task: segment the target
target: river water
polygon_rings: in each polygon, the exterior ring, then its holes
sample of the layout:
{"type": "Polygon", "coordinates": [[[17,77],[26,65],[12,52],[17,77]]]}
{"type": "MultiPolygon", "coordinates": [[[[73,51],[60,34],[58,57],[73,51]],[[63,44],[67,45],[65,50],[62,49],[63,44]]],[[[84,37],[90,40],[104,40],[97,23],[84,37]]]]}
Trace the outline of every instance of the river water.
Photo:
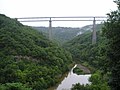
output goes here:
{"type": "Polygon", "coordinates": [[[90,84],[91,83],[87,80],[90,78],[91,74],[79,75],[78,75],[74,73],[73,74],[73,69],[78,65],[75,65],[68,74],[67,77],[66,76],[63,80],[58,86],[56,90],[70,90],[71,87],[72,89],[72,85],[78,83],[86,85],[86,84],[90,84]]]}

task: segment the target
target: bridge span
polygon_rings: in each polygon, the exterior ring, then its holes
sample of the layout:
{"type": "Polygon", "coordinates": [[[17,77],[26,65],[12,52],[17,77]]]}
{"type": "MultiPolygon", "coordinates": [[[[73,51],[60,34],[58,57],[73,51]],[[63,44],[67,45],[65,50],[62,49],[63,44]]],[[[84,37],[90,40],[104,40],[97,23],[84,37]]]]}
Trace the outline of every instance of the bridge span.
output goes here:
{"type": "Polygon", "coordinates": [[[56,22],[60,21],[58,22],[62,21],[66,22],[67,20],[67,22],[72,21],[92,21],[93,23],[93,29],[92,40],[92,44],[95,44],[96,42],[96,37],[97,39],[96,34],[95,26],[96,22],[97,21],[102,21],[100,22],[105,21],[106,21],[107,17],[103,16],[68,16],[70,17],[67,16],[65,17],[28,17],[14,18],[17,20],[21,22],[49,22],[49,39],[52,40],[52,22],[56,22]]]}

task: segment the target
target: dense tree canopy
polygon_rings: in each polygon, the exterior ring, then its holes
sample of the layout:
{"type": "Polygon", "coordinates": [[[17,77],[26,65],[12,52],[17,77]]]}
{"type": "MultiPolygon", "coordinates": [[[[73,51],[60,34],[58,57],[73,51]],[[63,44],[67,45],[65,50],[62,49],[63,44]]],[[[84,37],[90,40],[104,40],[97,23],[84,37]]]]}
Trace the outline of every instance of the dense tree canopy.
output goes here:
{"type": "MultiPolygon", "coordinates": [[[[13,19],[11,19],[5,16],[0,14],[0,82],[1,86],[6,87],[7,83],[12,83],[8,85],[16,85],[13,83],[22,83],[18,85],[22,85],[35,90],[42,90],[46,89],[51,86],[55,85],[58,81],[60,76],[69,69],[69,66],[72,62],[72,58],[70,54],[71,53],[69,53],[57,45],[58,44],[53,43],[46,38],[43,34],[27,26],[23,26],[22,24],[17,21],[13,19]]],[[[31,90],[29,89],[24,89],[27,90],[31,90]]],[[[16,89],[15,89],[13,90],[18,90],[16,89]]]]}
{"type": "MultiPolygon", "coordinates": [[[[106,55],[107,40],[104,36],[102,36],[101,30],[99,31],[97,31],[97,42],[96,44],[92,44],[91,41],[92,33],[89,31],[85,33],[78,36],[72,40],[68,42],[63,46],[72,53],[73,58],[75,61],[79,61],[83,63],[88,62],[86,63],[90,63],[88,64],[96,68],[99,68],[100,69],[102,64],[101,61],[104,62],[102,61],[106,58],[105,53],[106,55]]],[[[101,28],[102,30],[102,27],[101,28]]]]}
{"type": "MultiPolygon", "coordinates": [[[[0,14],[0,90],[45,90],[50,87],[56,84],[63,73],[69,70],[69,66],[72,62],[73,64],[72,58],[77,62],[79,62],[90,67],[92,67],[93,73],[92,71],[93,74],[90,79],[91,83],[91,85],[83,85],[77,84],[71,89],[74,90],[110,90],[110,87],[108,86],[108,82],[112,90],[119,90],[120,86],[120,31],[120,0],[116,0],[115,2],[118,6],[118,10],[110,12],[108,15],[108,19],[107,20],[104,24],[104,26],[101,24],[97,25],[96,30],[97,28],[97,43],[95,44],[91,44],[91,39],[92,35],[91,31],[88,31],[84,33],[79,35],[73,39],[72,40],[68,39],[73,37],[72,36],[70,37],[65,34],[54,35],[58,37],[58,42],[64,39],[59,37],[63,35],[65,39],[66,37],[66,41],[71,40],[64,44],[63,45],[64,49],[63,49],[55,43],[54,43],[50,41],[40,32],[30,27],[26,26],[23,25],[16,20],[15,19],[11,19],[7,17],[4,15],[0,14]],[[101,30],[102,25],[103,27],[103,31],[101,31],[101,30]]],[[[70,34],[74,33],[76,36],[76,33],[72,32],[70,34]]],[[[78,69],[76,69],[79,73],[78,69]]]]}
{"type": "Polygon", "coordinates": [[[68,42],[67,46],[65,47],[73,54],[73,58],[82,62],[87,61],[87,62],[98,70],[100,70],[100,72],[99,73],[95,72],[90,79],[91,82],[92,80],[92,84],[91,85],[83,86],[85,85],[76,84],[74,88],[73,86],[73,90],[109,90],[119,90],[120,86],[120,37],[119,39],[120,35],[120,0],[116,0],[114,1],[117,5],[119,10],[113,11],[107,14],[108,15],[108,19],[107,20],[104,24],[103,29],[103,34],[98,33],[100,34],[96,35],[101,37],[98,37],[98,39],[97,44],[92,45],[88,42],[88,38],[86,37],[90,37],[90,34],[86,34],[83,40],[82,36],[77,37],[77,38],[72,41],[68,42]],[[76,43],[79,39],[80,43],[76,43]],[[110,85],[110,89],[108,85],[108,83],[110,85]],[[71,49],[75,47],[77,48],[73,49],[71,49]],[[68,47],[69,46],[71,47],[68,47]],[[80,55],[77,55],[78,54],[80,55]]]}
{"type": "Polygon", "coordinates": [[[109,59],[108,61],[109,65],[109,66],[108,68],[111,73],[111,75],[109,83],[112,89],[113,90],[118,90],[120,87],[120,0],[116,0],[115,2],[118,6],[118,10],[114,11],[112,11],[112,12],[108,14],[108,19],[106,23],[105,21],[104,31],[104,35],[108,38],[109,42],[109,46],[108,50],[107,55],[109,59]]]}
{"type": "Polygon", "coordinates": [[[90,79],[91,85],[85,85],[87,86],[83,85],[77,84],[71,89],[74,90],[110,90],[110,89],[107,83],[108,79],[107,77],[108,77],[105,71],[109,70],[108,69],[107,66],[109,66],[109,64],[107,60],[108,60],[107,55],[108,42],[107,38],[102,35],[102,26],[101,29],[97,30],[97,42],[96,44],[92,44],[91,42],[92,32],[89,31],[78,36],[72,40],[66,43],[64,47],[71,52],[74,60],[83,64],[86,66],[87,66],[94,72],[92,72],[93,74],[90,79]],[[98,72],[99,69],[99,74],[98,72]]]}

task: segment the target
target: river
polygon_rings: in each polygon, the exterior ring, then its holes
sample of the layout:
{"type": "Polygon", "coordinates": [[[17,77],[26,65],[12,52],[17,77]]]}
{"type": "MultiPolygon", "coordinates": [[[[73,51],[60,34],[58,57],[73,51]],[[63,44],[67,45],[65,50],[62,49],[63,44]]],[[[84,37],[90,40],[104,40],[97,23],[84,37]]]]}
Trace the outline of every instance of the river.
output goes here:
{"type": "Polygon", "coordinates": [[[68,74],[67,77],[66,76],[63,80],[58,86],[55,90],[70,90],[71,87],[72,89],[72,85],[78,83],[86,85],[84,84],[90,84],[90,82],[88,80],[91,75],[92,74],[78,75],[74,73],[73,74],[73,69],[78,65],[76,64],[71,70],[68,74]]]}

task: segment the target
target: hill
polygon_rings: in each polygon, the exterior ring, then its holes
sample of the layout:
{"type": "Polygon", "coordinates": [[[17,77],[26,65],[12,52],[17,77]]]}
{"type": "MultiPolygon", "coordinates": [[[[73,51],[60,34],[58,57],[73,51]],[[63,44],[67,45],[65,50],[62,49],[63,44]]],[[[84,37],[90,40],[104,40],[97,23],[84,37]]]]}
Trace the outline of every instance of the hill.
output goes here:
{"type": "MultiPolygon", "coordinates": [[[[103,59],[106,50],[105,49],[107,41],[105,37],[101,35],[103,34],[101,33],[102,25],[97,25],[96,30],[97,28],[96,32],[97,30],[97,42],[98,43],[94,44],[91,43],[92,39],[91,41],[92,37],[92,32],[89,30],[84,33],[79,35],[73,39],[69,41],[63,45],[64,47],[65,48],[72,53],[73,59],[76,61],[83,62],[81,63],[86,63],[86,62],[90,64],[88,65],[91,65],[96,68],[100,68],[101,64],[100,65],[100,61],[103,61],[100,59],[103,59]]],[[[88,27],[90,27],[89,25],[88,27]]]]}
{"type": "MultiPolygon", "coordinates": [[[[5,16],[5,15],[0,14],[0,82],[2,86],[0,87],[1,90],[8,90],[9,89],[5,89],[1,89],[3,87],[4,88],[8,88],[11,90],[19,90],[17,89],[17,86],[21,86],[22,85],[32,89],[25,89],[26,90],[44,90],[51,86],[55,85],[58,81],[61,75],[68,70],[69,67],[68,67],[72,62],[72,58],[70,54],[71,53],[69,53],[60,47],[56,44],[48,40],[42,33],[37,31],[30,27],[22,25],[22,24],[15,20],[5,16]],[[10,87],[13,88],[11,89],[10,88],[10,87]]],[[[24,90],[22,89],[18,89],[20,90],[24,90]]]]}
{"type": "MultiPolygon", "coordinates": [[[[93,25],[88,25],[81,27],[81,29],[79,33],[77,33],[77,36],[84,33],[88,31],[91,31],[92,33],[93,29],[93,25]]],[[[98,31],[100,30],[103,25],[101,24],[96,24],[95,26],[95,30],[98,31]]]]}
{"type": "MultiPolygon", "coordinates": [[[[86,32],[87,31],[92,31],[92,29],[93,25],[87,25],[85,26],[84,26],[80,28],[65,27],[52,27],[52,34],[53,40],[57,41],[58,43],[62,45],[62,44],[71,40],[77,36],[81,34],[86,32]]],[[[45,32],[44,33],[48,38],[48,32],[49,28],[47,27],[32,27],[35,29],[39,31],[45,32]]],[[[100,30],[100,29],[102,25],[103,24],[96,24],[95,27],[96,30],[100,30]]]]}
{"type": "MultiPolygon", "coordinates": [[[[80,28],[76,28],[62,27],[52,27],[52,39],[56,41],[60,44],[64,44],[63,43],[70,40],[76,36],[76,35],[80,30],[80,28]]],[[[34,28],[47,34],[48,37],[48,32],[49,28],[47,27],[34,27],[34,28]]]]}

